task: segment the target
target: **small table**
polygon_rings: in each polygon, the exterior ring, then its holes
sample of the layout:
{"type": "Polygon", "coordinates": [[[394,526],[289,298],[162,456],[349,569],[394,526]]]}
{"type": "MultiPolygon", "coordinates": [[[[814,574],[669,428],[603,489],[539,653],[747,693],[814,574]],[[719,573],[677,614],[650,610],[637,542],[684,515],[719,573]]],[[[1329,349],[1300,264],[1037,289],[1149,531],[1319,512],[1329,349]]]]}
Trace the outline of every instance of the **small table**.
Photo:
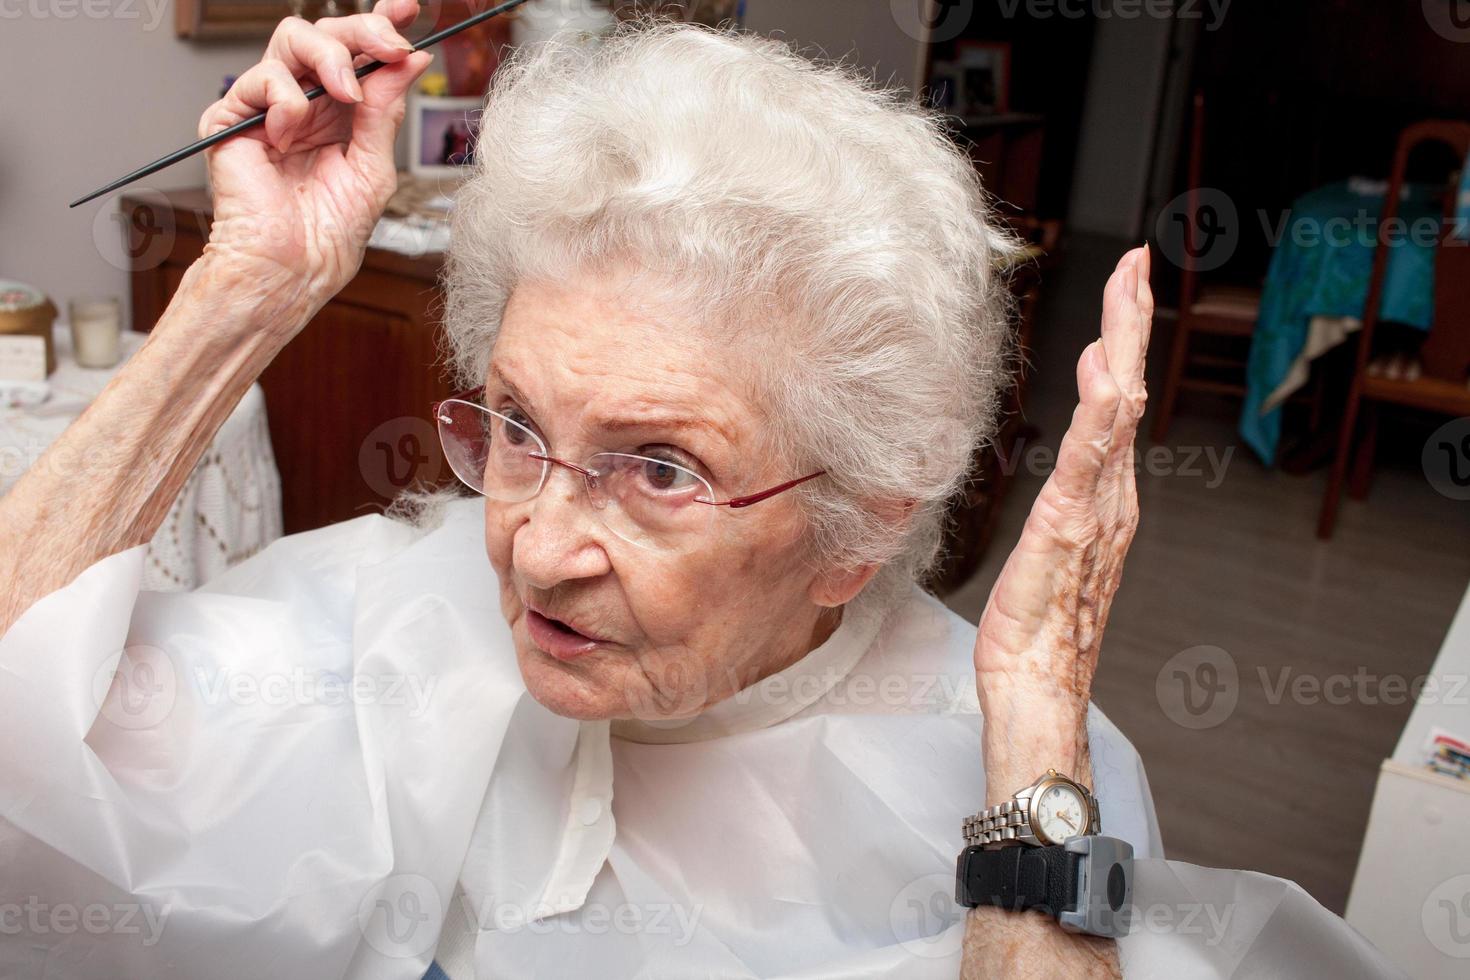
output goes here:
{"type": "MultiPolygon", "coordinates": [[[[266,546],[282,534],[280,479],[271,448],[262,389],[255,383],[223,424],[187,481],[158,532],[147,548],[143,572],[143,588],[160,591],[190,590],[266,546]]],[[[55,329],[57,368],[48,380],[52,393],[45,403],[30,409],[0,408],[0,494],[8,492],[21,476],[90,404],[121,367],[90,369],[79,366],[72,357],[69,328],[59,321],[55,329]]],[[[142,346],[146,334],[125,331],[122,341],[124,361],[142,346]]]]}
{"type": "MultiPolygon", "coordinates": [[[[1281,427],[1281,402],[1307,379],[1309,361],[1342,342],[1353,331],[1360,329],[1372,271],[1385,191],[1365,181],[1352,180],[1327,185],[1297,198],[1272,256],[1250,352],[1246,396],[1238,427],[1243,437],[1269,467],[1274,460],[1281,427]]],[[[1435,188],[1425,185],[1408,185],[1397,215],[1405,226],[1391,250],[1379,310],[1380,319],[1427,330],[1432,319],[1434,263],[1440,211],[1435,188]]]]}

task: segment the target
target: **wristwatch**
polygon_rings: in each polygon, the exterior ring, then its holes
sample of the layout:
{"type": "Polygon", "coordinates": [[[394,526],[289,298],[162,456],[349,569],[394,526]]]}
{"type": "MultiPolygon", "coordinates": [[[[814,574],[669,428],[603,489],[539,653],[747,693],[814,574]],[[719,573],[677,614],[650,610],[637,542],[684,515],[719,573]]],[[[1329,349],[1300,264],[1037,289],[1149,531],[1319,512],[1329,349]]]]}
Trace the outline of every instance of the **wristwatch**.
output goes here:
{"type": "Polygon", "coordinates": [[[1038,909],[1057,918],[1063,929],[1116,939],[1130,932],[1132,916],[1133,849],[1128,842],[1105,836],[1073,837],[1064,844],[1035,847],[993,847],[969,846],[959,855],[956,879],[956,903],[965,907],[991,905],[1012,910],[1038,909]]]}
{"type": "Polygon", "coordinates": [[[1049,768],[1046,773],[1007,800],[964,819],[963,828],[965,843],[973,846],[1019,844],[1037,846],[1060,845],[1073,838],[1099,834],[1101,829],[1098,801],[1083,785],[1049,768]]]}

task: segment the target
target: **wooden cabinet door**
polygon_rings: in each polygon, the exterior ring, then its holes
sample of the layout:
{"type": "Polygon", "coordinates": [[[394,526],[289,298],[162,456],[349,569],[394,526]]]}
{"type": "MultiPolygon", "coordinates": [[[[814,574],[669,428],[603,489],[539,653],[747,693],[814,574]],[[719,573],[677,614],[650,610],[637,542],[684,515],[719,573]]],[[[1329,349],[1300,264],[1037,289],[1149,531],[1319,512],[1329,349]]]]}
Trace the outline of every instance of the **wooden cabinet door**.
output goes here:
{"type": "Polygon", "coordinates": [[[351,287],[333,301],[280,353],[262,376],[272,443],[282,473],[284,526],[287,534],[382,510],[399,492],[414,484],[437,484],[452,477],[440,453],[430,409],[433,402],[449,395],[448,383],[436,364],[435,328],[404,311],[354,301],[351,294],[364,292],[351,287]]]}
{"type": "MultiPolygon", "coordinates": [[[[439,257],[410,258],[370,248],[357,275],[274,360],[261,377],[274,453],[281,478],[284,527],[289,534],[382,510],[402,489],[414,484],[440,484],[453,478],[442,458],[429,412],[433,402],[450,394],[449,381],[439,362],[439,257]]],[[[210,224],[209,200],[200,190],[123,197],[131,268],[134,329],[151,330],[178,287],[185,269],[201,255],[210,224]]]]}

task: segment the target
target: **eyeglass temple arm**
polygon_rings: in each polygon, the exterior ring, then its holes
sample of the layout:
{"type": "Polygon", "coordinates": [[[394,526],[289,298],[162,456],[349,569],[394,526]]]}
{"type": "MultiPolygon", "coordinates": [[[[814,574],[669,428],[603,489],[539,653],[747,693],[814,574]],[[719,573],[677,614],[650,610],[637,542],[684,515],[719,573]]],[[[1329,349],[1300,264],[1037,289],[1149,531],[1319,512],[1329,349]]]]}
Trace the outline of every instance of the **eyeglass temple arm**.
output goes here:
{"type": "Polygon", "coordinates": [[[714,501],[695,499],[702,503],[714,506],[724,506],[736,509],[749,506],[786,491],[815,478],[824,475],[826,471],[821,470],[754,494],[736,497],[723,501],[714,501]]]}
{"type": "Polygon", "coordinates": [[[470,390],[452,395],[448,398],[433,403],[431,407],[431,415],[437,416],[440,408],[445,401],[454,400],[462,400],[471,401],[480,397],[484,392],[484,386],[480,386],[470,390]]]}

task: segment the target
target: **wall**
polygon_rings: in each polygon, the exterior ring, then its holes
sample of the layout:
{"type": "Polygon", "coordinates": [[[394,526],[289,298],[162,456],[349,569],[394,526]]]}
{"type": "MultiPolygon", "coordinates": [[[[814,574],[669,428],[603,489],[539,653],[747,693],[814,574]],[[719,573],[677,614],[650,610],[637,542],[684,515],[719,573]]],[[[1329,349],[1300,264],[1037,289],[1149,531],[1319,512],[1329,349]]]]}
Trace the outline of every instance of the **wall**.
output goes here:
{"type": "Polygon", "coordinates": [[[1172,19],[1144,17],[1130,20],[1114,17],[1098,19],[1086,92],[1079,153],[1072,188],[1071,229],[1133,239],[1140,238],[1140,218],[1146,199],[1160,94],[1166,71],[1172,19]]]}
{"type": "Polygon", "coordinates": [[[795,41],[804,47],[813,46],[830,59],[846,59],[876,73],[880,80],[916,90],[920,69],[919,64],[920,46],[918,39],[900,27],[890,0],[747,0],[745,26],[752,30],[795,41]]]}
{"type": "MultiPolygon", "coordinates": [[[[104,5],[70,0],[0,0],[0,90],[5,93],[0,119],[0,277],[26,281],[44,290],[62,309],[73,296],[128,294],[115,195],[68,210],[68,202],[194,138],[199,115],[217,96],[222,77],[252,64],[262,43],[203,46],[175,39],[172,4],[162,0],[122,0],[106,5],[105,17],[88,17],[104,5]]],[[[149,178],[141,185],[160,189],[203,184],[203,158],[195,157],[149,178]]]]}

